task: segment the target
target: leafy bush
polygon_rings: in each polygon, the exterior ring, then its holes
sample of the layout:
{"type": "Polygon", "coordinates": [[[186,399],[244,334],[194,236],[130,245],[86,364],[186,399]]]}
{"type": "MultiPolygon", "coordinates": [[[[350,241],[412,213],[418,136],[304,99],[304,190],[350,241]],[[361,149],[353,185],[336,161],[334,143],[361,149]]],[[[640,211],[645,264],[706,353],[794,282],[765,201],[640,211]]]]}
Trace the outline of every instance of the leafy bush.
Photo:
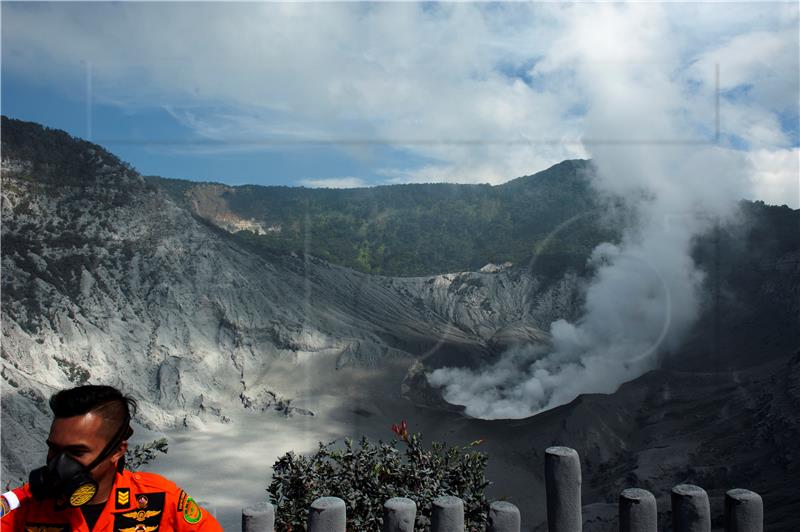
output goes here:
{"type": "Polygon", "coordinates": [[[167,454],[168,450],[168,442],[165,438],[161,438],[145,444],[139,444],[134,447],[127,450],[125,456],[126,466],[129,470],[134,471],[151,462],[157,457],[157,453],[167,454]]]}
{"type": "Polygon", "coordinates": [[[480,440],[461,447],[434,442],[429,450],[424,449],[419,434],[408,434],[406,422],[391,426],[399,440],[406,446],[403,453],[397,447],[398,441],[372,443],[365,436],[357,443],[345,438],[344,448],[334,448],[334,442],[324,444],[320,442],[318,452],[307,457],[289,451],[273,465],[274,475],[268,490],[271,501],[276,508],[276,528],[281,531],[294,532],[305,530],[310,505],[317,497],[334,496],[344,499],[347,509],[347,529],[361,531],[381,531],[384,502],[392,497],[408,497],[417,503],[416,530],[430,529],[432,501],[443,495],[456,495],[464,501],[466,530],[484,530],[487,522],[488,505],[484,491],[489,482],[484,478],[488,455],[474,449],[480,440]]]}

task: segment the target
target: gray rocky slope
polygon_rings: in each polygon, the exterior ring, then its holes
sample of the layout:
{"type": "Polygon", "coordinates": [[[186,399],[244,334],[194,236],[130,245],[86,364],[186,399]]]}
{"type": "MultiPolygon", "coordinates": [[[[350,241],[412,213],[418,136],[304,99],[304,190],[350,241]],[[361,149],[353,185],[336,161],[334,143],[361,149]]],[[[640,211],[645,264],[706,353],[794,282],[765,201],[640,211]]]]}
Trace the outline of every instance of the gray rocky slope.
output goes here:
{"type": "Polygon", "coordinates": [[[547,337],[535,324],[546,324],[573,308],[578,286],[572,277],[543,288],[535,276],[509,271],[450,274],[427,278],[389,278],[365,275],[309,257],[262,255],[241,247],[230,235],[193,216],[126,167],[108,165],[90,148],[80,154],[98,169],[80,183],[65,184],[37,178],[30,162],[3,158],[3,268],[2,343],[4,476],[21,474],[36,461],[18,441],[39,439],[49,417],[45,399],[56,389],[84,382],[105,382],[121,386],[142,400],[139,421],[152,427],[196,426],[208,417],[223,419],[240,409],[286,408],[296,386],[272,375],[275,365],[306,371],[303,361],[320,357],[334,360],[337,370],[391,367],[401,375],[415,362],[433,356],[468,366],[485,357],[499,345],[547,337]]]}
{"type": "Polygon", "coordinates": [[[796,449],[800,434],[800,365],[798,328],[798,246],[759,257],[755,247],[735,252],[748,260],[734,261],[716,296],[717,311],[701,319],[685,347],[656,370],[628,383],[611,395],[584,395],[569,404],[524,420],[474,420],[426,386],[423,369],[449,364],[476,366],[514,343],[547,342],[546,327],[555,317],[574,317],[580,302],[580,279],[567,273],[559,282],[544,281],[528,270],[511,268],[419,278],[391,278],[362,275],[311,257],[269,254],[245,247],[230,235],[177,206],[128,167],[86,144],[79,144],[82,172],[78,179],[59,181],[26,159],[2,156],[2,473],[4,481],[17,479],[42,461],[42,441],[50,419],[45,400],[54,390],[86,381],[117,384],[142,401],[137,423],[158,430],[176,426],[199,430],[207,423],[224,423],[247,411],[312,416],[314,405],[292,400],[317,389],[338,397],[341,417],[356,421],[352,434],[386,435],[388,424],[405,418],[429,440],[438,439],[456,443],[482,439],[489,456],[490,495],[509,498],[521,507],[526,530],[544,530],[543,449],[552,443],[576,447],[583,457],[586,530],[614,530],[614,502],[621,487],[639,485],[655,491],[661,509],[668,509],[668,488],[678,482],[696,482],[709,489],[715,519],[722,515],[721,500],[726,488],[747,486],[765,495],[767,530],[800,530],[800,459],[796,449]]]}

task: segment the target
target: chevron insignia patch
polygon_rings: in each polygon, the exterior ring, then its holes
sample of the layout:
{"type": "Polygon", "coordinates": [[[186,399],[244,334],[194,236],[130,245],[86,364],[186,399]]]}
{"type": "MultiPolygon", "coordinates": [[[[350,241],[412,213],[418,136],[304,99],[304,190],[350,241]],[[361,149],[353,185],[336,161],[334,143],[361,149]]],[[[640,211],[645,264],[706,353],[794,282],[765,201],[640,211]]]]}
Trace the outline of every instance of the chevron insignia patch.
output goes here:
{"type": "Polygon", "coordinates": [[[116,509],[123,509],[128,507],[130,503],[130,488],[118,488],[116,491],[116,509]]]}

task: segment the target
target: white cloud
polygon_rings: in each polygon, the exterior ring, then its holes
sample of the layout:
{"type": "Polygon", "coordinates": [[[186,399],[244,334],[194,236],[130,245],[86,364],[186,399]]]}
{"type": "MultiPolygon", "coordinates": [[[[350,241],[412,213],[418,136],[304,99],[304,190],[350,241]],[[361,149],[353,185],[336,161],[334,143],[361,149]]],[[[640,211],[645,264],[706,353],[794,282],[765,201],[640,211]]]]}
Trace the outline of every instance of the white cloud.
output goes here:
{"type": "Polygon", "coordinates": [[[172,109],[175,117],[204,137],[218,139],[264,138],[315,139],[352,146],[360,141],[383,142],[423,158],[440,161],[442,165],[415,173],[413,168],[397,168],[412,179],[426,178],[431,172],[453,181],[462,171],[476,181],[495,181],[525,174],[561,160],[583,155],[579,145],[519,145],[520,140],[558,139],[565,135],[578,138],[577,124],[563,121],[563,114],[575,104],[566,90],[559,94],[537,90],[496,70],[500,63],[519,66],[539,52],[540,40],[553,32],[530,16],[530,8],[499,5],[486,9],[470,4],[149,4],[4,6],[4,69],[41,78],[53,73],[51,82],[71,81],[79,98],[86,73],[81,61],[92,64],[94,101],[134,106],[162,105],[172,109]],[[202,116],[193,111],[200,106],[225,110],[202,116]]]}
{"type": "Polygon", "coordinates": [[[800,148],[779,150],[760,150],[749,152],[748,157],[753,167],[754,179],[754,192],[752,198],[758,198],[769,204],[780,205],[786,205],[794,209],[800,209],[800,148]]]}
{"type": "MultiPolygon", "coordinates": [[[[754,101],[733,104],[723,110],[723,122],[730,132],[760,148],[787,147],[774,112],[797,93],[797,8],[744,5],[583,4],[247,3],[88,3],[3,4],[3,71],[69,87],[82,98],[87,63],[92,65],[94,101],[133,106],[162,105],[203,138],[247,145],[246,149],[270,149],[277,138],[286,140],[281,149],[306,140],[341,143],[344,151],[363,142],[383,143],[431,162],[421,167],[389,169],[407,181],[499,182],[534,172],[563,159],[586,157],[587,151],[580,141],[591,127],[575,109],[594,107],[593,115],[613,124],[616,116],[599,116],[604,107],[641,114],[638,125],[615,139],[651,139],[659,126],[651,123],[647,102],[664,102],[675,111],[693,115],[692,128],[679,130],[680,138],[712,138],[713,118],[713,64],[721,64],[724,85],[753,82],[754,101]],[[702,84],[694,93],[682,93],[669,82],[677,77],[702,84]],[[590,101],[586,88],[600,79],[607,92],[590,101]],[[615,101],[630,101],[628,106],[614,106],[615,101]]],[[[610,140],[608,133],[597,131],[592,140],[610,140]]]]}
{"type": "Polygon", "coordinates": [[[725,42],[719,46],[705,50],[698,55],[689,72],[709,86],[715,86],[715,68],[719,66],[719,87],[724,92],[740,87],[749,87],[749,94],[746,100],[750,100],[769,109],[783,110],[797,105],[798,83],[797,25],[797,18],[790,27],[769,31],[750,31],[732,36],[725,42]]]}
{"type": "Polygon", "coordinates": [[[361,188],[369,186],[364,180],[356,177],[342,177],[340,178],[314,179],[309,179],[301,180],[299,183],[305,186],[316,188],[361,188]]]}

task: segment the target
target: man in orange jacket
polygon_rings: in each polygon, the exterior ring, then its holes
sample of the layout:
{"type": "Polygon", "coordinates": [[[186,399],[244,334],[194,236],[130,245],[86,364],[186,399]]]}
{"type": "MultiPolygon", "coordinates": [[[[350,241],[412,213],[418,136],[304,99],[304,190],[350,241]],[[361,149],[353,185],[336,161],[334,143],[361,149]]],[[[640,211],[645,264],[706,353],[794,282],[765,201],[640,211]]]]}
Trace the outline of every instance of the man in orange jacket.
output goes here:
{"type": "Polygon", "coordinates": [[[58,392],[49,400],[54,416],[47,442],[48,448],[47,465],[32,471],[26,485],[4,495],[1,500],[3,515],[0,525],[1,531],[70,532],[173,532],[191,531],[214,532],[223,530],[215,518],[172,482],[154,473],[132,472],[123,468],[128,439],[132,433],[130,422],[135,401],[109,386],[88,385],[58,392]]]}

